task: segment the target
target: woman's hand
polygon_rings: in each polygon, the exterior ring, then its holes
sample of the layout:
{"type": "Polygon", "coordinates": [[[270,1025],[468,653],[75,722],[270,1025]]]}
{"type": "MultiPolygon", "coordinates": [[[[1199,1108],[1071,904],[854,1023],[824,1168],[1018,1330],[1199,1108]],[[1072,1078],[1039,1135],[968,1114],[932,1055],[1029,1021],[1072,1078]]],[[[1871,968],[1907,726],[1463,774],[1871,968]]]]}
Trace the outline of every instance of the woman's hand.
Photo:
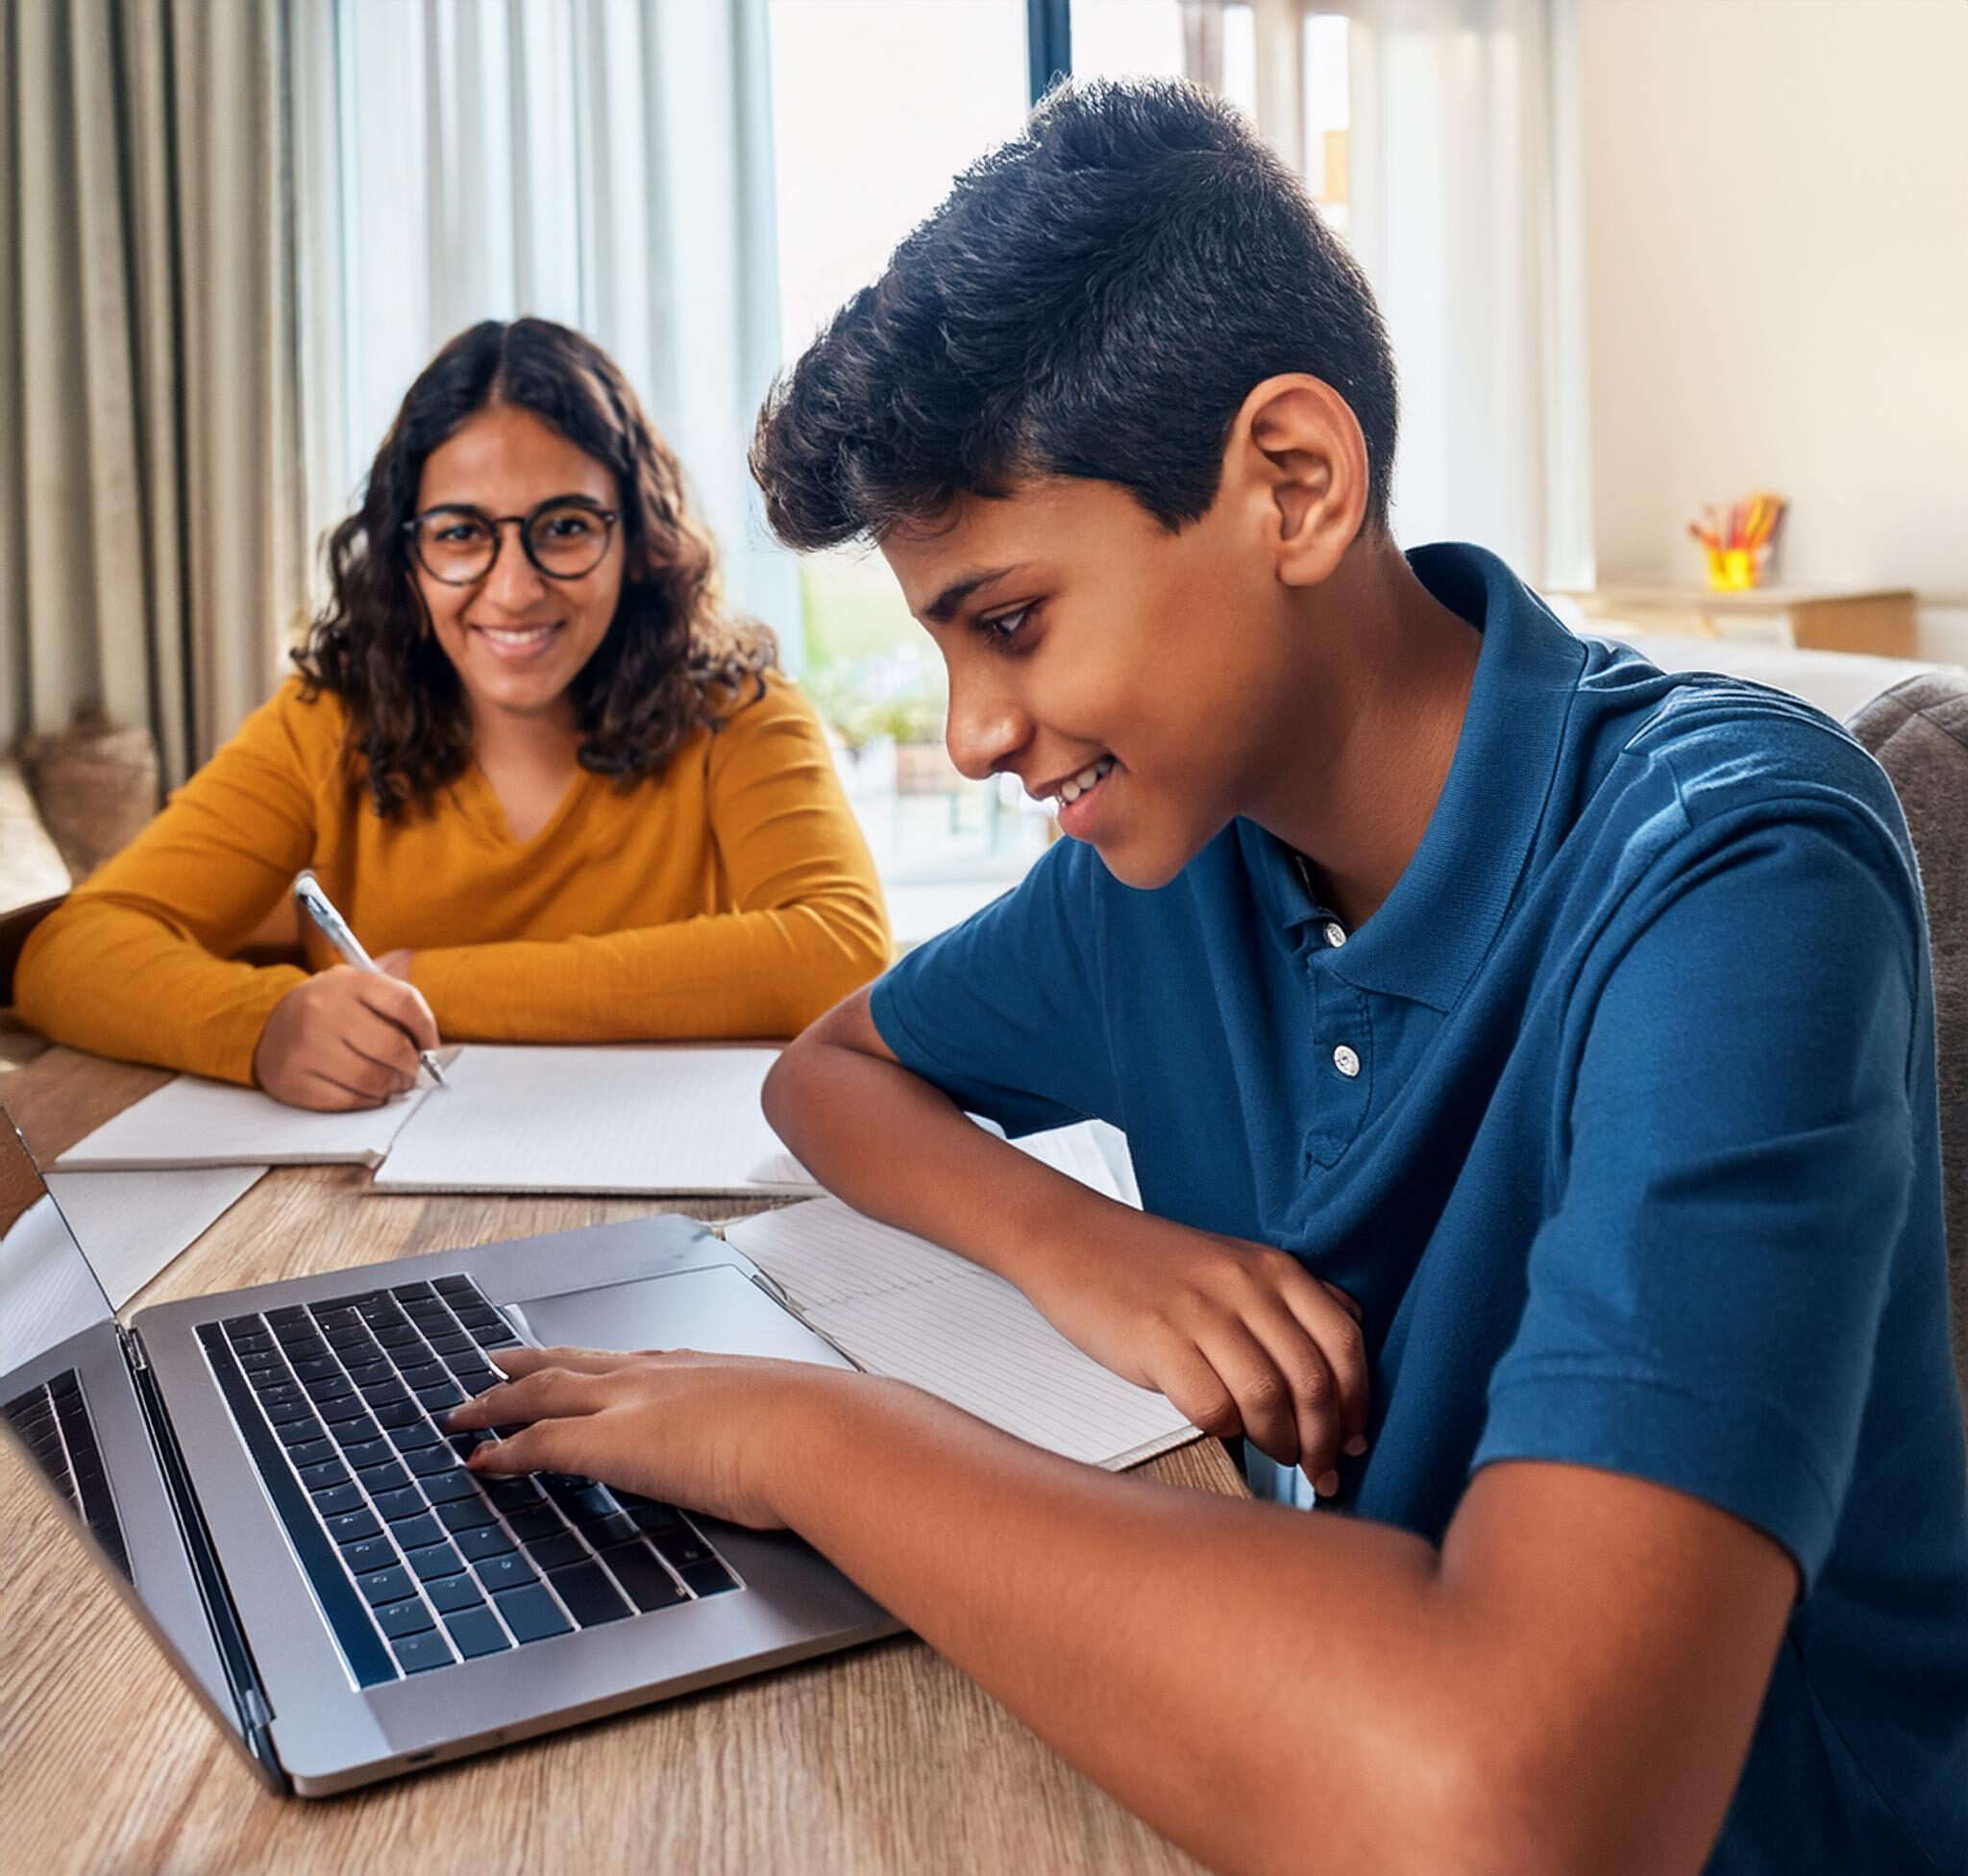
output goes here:
{"type": "Polygon", "coordinates": [[[841,1390],[864,1381],[862,1376],[815,1365],[689,1351],[625,1353],[555,1347],[489,1349],[487,1356],[513,1377],[458,1407],[446,1418],[449,1431],[518,1425],[521,1430],[479,1447],[468,1461],[475,1471],[501,1476],[541,1470],[582,1475],[755,1528],[779,1528],[785,1521],[775,1501],[774,1484],[799,1431],[810,1430],[841,1390]]]}
{"type": "Polygon", "coordinates": [[[315,975],[287,993],[268,1016],[254,1052],[253,1071],[257,1084],[280,1100],[304,1108],[342,1111],[376,1106],[415,1085],[420,1050],[438,1047],[438,1030],[423,994],[397,977],[338,965],[315,975]]]}
{"type": "Polygon", "coordinates": [[[1082,1350],[1125,1378],[1163,1393],[1195,1425],[1219,1437],[1240,1433],[1281,1464],[1302,1467],[1323,1495],[1336,1489],[1338,1456],[1364,1452],[1368,1412],[1367,1368],[1359,1307],[1344,1292],[1311,1275],[1293,1255],[1265,1246],[1144,1217],[1129,1222],[1125,1235],[1020,1271],[1020,1281],[1042,1313],[1082,1350]]]}

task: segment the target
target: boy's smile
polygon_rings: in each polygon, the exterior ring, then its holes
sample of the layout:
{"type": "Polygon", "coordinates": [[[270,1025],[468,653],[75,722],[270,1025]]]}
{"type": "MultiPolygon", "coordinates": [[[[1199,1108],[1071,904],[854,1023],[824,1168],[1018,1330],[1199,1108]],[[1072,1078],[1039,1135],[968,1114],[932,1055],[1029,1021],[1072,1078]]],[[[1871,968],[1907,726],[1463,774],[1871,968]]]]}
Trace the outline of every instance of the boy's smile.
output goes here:
{"type": "Polygon", "coordinates": [[[1076,478],[1030,481],[1007,498],[963,497],[936,530],[894,531],[880,543],[912,609],[935,637],[949,671],[948,748],[957,768],[975,778],[1011,773],[1033,798],[1058,802],[1062,831],[1095,846],[1115,876],[1140,888],[1163,885],[1253,796],[1260,770],[1290,734],[1283,666],[1288,606],[1264,556],[1237,541],[1238,513],[1218,511],[1171,534],[1119,485],[1076,478]]]}

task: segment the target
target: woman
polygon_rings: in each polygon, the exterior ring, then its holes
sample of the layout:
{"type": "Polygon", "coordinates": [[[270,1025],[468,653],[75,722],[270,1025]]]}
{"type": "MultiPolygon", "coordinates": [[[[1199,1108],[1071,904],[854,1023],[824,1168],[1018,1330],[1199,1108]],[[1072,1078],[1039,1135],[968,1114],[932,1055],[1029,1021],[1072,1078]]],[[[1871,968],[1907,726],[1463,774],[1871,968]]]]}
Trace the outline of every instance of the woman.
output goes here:
{"type": "Polygon", "coordinates": [[[724,611],[708,535],[686,508],[679,469],[615,364],[584,336],[544,320],[477,325],[447,345],[413,384],[375,460],[361,506],[330,538],[332,598],[294,658],[300,669],[137,839],[38,927],[16,969],[19,1012],[53,1038],[97,1051],[258,1085],[286,1102],[318,1109],[371,1105],[413,1084],[419,1051],[443,1038],[578,1042],[789,1035],[884,967],[890,946],[879,888],[811,706],[775,672],[771,633],[724,611]],[[295,932],[287,890],[307,866],[391,976],[354,972],[313,932],[295,932]],[[239,953],[283,935],[310,965],[253,963],[239,953]]]}

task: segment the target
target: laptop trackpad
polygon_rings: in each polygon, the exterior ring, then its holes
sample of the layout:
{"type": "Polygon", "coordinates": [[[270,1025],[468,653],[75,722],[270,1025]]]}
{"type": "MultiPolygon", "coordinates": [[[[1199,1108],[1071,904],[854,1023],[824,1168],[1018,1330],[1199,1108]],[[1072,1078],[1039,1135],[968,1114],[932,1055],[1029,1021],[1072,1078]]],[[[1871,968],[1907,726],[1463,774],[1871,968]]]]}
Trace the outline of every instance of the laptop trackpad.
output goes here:
{"type": "Polygon", "coordinates": [[[807,1328],[737,1268],[719,1265],[504,1305],[541,1345],[581,1346],[613,1350],[688,1348],[704,1352],[769,1356],[839,1368],[852,1367],[828,1343],[807,1328]]]}

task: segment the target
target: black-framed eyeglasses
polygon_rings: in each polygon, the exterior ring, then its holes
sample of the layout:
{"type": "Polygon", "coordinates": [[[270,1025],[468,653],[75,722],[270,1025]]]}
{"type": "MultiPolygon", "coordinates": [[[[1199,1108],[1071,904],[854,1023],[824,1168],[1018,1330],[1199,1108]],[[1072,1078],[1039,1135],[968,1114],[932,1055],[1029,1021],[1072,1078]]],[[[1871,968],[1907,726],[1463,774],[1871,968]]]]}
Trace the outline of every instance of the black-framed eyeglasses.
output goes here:
{"type": "Polygon", "coordinates": [[[402,525],[417,561],[436,580],[454,585],[473,584],[490,575],[503,545],[504,526],[516,526],[526,557],[543,576],[559,580],[578,580],[595,569],[606,555],[619,514],[581,498],[557,498],[539,505],[527,515],[491,516],[469,505],[444,505],[431,508],[402,525]]]}

